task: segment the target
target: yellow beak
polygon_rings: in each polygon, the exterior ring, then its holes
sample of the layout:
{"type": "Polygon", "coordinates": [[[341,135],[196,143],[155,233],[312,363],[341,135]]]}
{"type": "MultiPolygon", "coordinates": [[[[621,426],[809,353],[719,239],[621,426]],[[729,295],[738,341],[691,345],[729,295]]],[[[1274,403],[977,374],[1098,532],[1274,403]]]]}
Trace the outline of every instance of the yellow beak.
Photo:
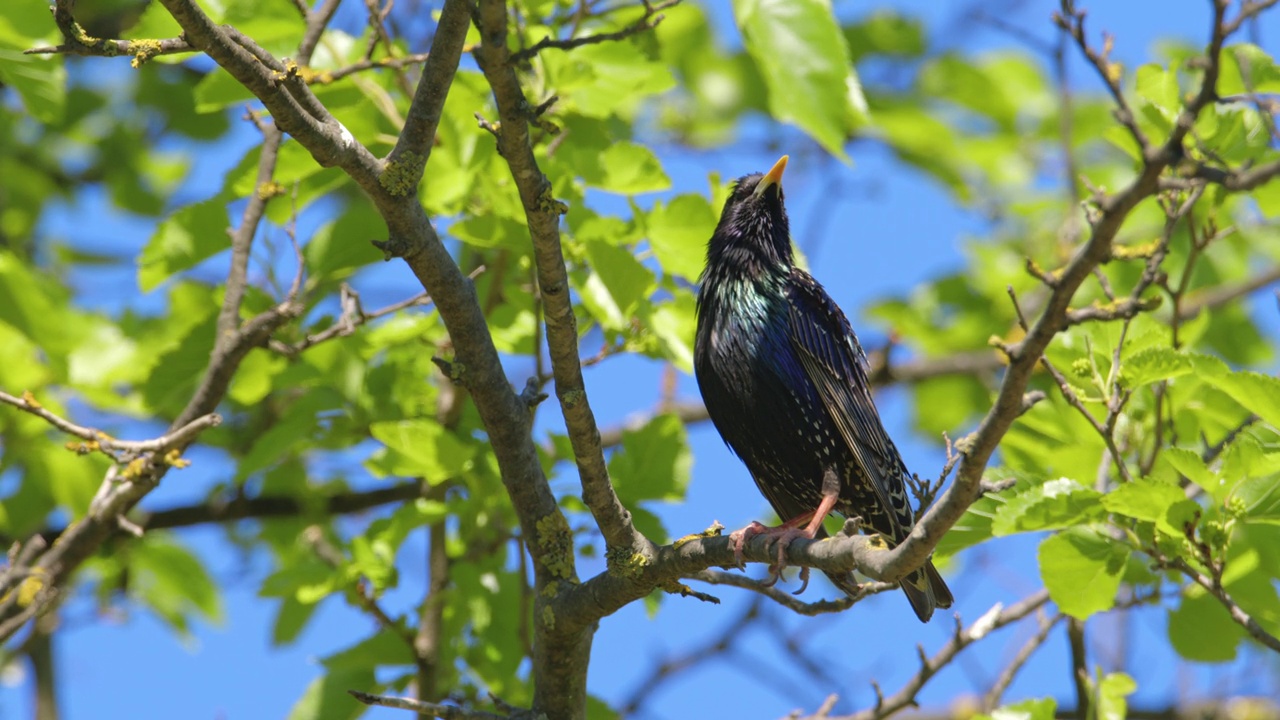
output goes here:
{"type": "Polygon", "coordinates": [[[768,187],[775,186],[780,186],[782,176],[789,160],[789,156],[783,155],[765,175],[761,180],[754,191],[754,195],[757,197],[761,196],[768,187]]]}

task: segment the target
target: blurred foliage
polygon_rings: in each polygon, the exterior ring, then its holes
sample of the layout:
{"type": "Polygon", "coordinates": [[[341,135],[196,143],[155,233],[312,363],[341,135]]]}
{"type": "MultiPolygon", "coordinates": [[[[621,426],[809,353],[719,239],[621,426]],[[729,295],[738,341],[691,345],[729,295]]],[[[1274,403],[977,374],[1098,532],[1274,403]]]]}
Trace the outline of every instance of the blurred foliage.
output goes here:
{"type": "MultiPolygon", "coordinates": [[[[1061,95],[1041,57],[1015,51],[974,56],[936,50],[921,18],[880,10],[840,23],[823,0],[788,3],[736,0],[733,38],[696,3],[673,6],[655,32],[531,58],[521,75],[530,99],[560,96],[535,139],[538,162],[568,207],[563,238],[584,346],[654,359],[691,372],[694,294],[703,251],[727,192],[725,179],[711,175],[706,193],[663,194],[672,184],[655,146],[724,147],[750,122],[768,118],[795,126],[777,133],[814,154],[844,155],[859,143],[875,143],[991,221],[989,234],[966,241],[964,268],[869,307],[867,315],[920,357],[941,358],[1019,335],[1009,287],[1033,310],[1044,290],[1024,265],[1059,268],[1081,240],[1080,177],[1114,189],[1135,175],[1132,143],[1100,94],[1061,95]],[[898,76],[875,82],[859,69],[887,59],[902,65],[898,76]]],[[[280,352],[339,323],[339,285],[359,286],[382,255],[367,243],[382,223],[350,182],[287,139],[281,149],[260,247],[280,246],[299,215],[320,221],[301,241],[308,312],[243,362],[220,410],[227,421],[200,440],[227,472],[202,490],[211,504],[261,497],[293,499],[303,511],[295,517],[228,524],[228,539],[273,561],[259,594],[279,606],[273,641],[293,642],[326,598],[394,588],[401,545],[423,527],[445,527],[451,568],[444,604],[440,685],[464,703],[492,694],[527,705],[528,588],[522,575],[515,519],[474,408],[441,414],[443,381],[429,359],[448,348],[446,329],[430,309],[409,309],[299,352],[280,352]],[[326,516],[323,498],[407,476],[430,488],[416,500],[358,520],[326,516]],[[323,562],[300,532],[315,524],[342,561],[323,562]]],[[[1114,426],[1130,480],[1099,469],[1108,447],[1043,371],[1034,383],[1050,395],[1014,425],[990,474],[1017,484],[976,504],[938,549],[944,559],[997,537],[1038,532],[1042,579],[1061,611],[1083,619],[1135,596],[1163,596],[1171,646],[1189,660],[1232,659],[1247,636],[1212,595],[1177,573],[1150,569],[1155,553],[1203,571],[1220,562],[1223,587],[1271,633],[1280,633],[1280,381],[1259,371],[1275,367],[1274,346],[1242,303],[1218,304],[1182,318],[1178,311],[1280,262],[1280,192],[1273,183],[1248,196],[1208,190],[1189,220],[1172,229],[1163,270],[1176,292],[1148,289],[1163,305],[1128,324],[1091,322],[1068,329],[1047,353],[1097,420],[1117,393],[1125,400],[1114,426]]],[[[243,113],[250,94],[209,62],[180,55],[158,58],[134,72],[120,59],[22,55],[23,49],[59,41],[43,3],[15,3],[0,17],[0,389],[33,392],[48,409],[125,437],[151,436],[185,404],[209,359],[233,227],[255,186],[260,147],[243,113]],[[154,230],[115,247],[49,232],[47,222],[94,197],[154,230]],[[140,303],[87,304],[84,276],[135,268],[140,303]],[[222,178],[191,177],[192,157],[209,152],[244,154],[222,178]]],[[[495,116],[483,76],[465,64],[453,83],[420,196],[465,271],[485,266],[475,283],[501,353],[528,361],[539,339],[528,230],[505,164],[474,115],[495,116]]],[[[107,468],[102,457],[68,453],[62,437],[38,418],[0,410],[0,533],[14,539],[82,516],[107,468]]],[[[150,533],[100,553],[81,576],[103,603],[147,608],[179,632],[222,617],[219,587],[177,534],[150,533]]],[[[312,64],[318,97],[354,135],[381,156],[393,144],[417,71],[382,68],[327,82],[322,75],[359,62],[375,39],[359,19],[328,30],[312,64]]],[[[652,504],[684,499],[692,461],[684,426],[665,413],[624,433],[608,464],[619,493],[650,538],[670,537],[652,504]]],[[[353,707],[337,697],[348,687],[404,688],[413,676],[413,657],[385,627],[321,659],[328,674],[305,691],[291,719],[346,717],[353,707]]],[[[1248,102],[1213,104],[1197,120],[1189,157],[1258,164],[1278,156],[1273,121],[1248,102]]],[[[910,390],[919,432],[931,437],[968,428],[990,407],[995,377],[953,375],[925,380],[910,390]]],[[[1161,137],[1202,72],[1185,51],[1143,66],[1124,78],[1143,131],[1161,137]]],[[[616,31],[640,17],[638,5],[584,19],[568,0],[520,0],[522,47],[549,35],[616,31]]],[[[228,0],[206,7],[280,56],[292,54],[302,30],[291,3],[228,0]]],[[[1152,201],[1137,208],[1119,237],[1125,250],[1100,271],[1120,295],[1133,286],[1166,222],[1162,208],[1152,201]]],[[[1280,70],[1262,47],[1228,47],[1220,94],[1280,91],[1280,70]]],[[[132,38],[174,36],[179,31],[158,4],[123,3],[85,25],[94,32],[132,38]]],[[[293,269],[288,252],[256,252],[245,318],[277,302],[293,269]]],[[[1132,680],[1115,674],[1096,681],[1101,713],[1121,717],[1132,680]]],[[[555,479],[575,477],[566,438],[544,437],[543,461],[555,479]]],[[[424,37],[411,31],[376,50],[379,57],[421,51],[424,37]]],[[[577,529],[588,518],[566,479],[554,484],[577,529]]],[[[1006,709],[1020,717],[1053,717],[1053,700],[1027,700],[1006,709]]],[[[1109,304],[1102,282],[1089,282],[1074,306],[1109,304]]],[[[599,554],[599,539],[580,530],[581,552],[599,554]]],[[[593,718],[612,715],[593,699],[593,718]]]]}

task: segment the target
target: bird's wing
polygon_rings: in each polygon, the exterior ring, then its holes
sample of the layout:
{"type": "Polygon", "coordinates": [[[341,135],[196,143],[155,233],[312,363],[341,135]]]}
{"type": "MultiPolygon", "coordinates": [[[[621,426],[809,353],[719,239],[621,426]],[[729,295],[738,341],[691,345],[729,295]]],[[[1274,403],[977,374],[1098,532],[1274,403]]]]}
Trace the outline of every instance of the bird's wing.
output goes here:
{"type": "Polygon", "coordinates": [[[825,407],[860,465],[886,513],[896,524],[896,539],[901,539],[915,521],[903,480],[906,471],[898,452],[883,427],[870,392],[865,356],[846,317],[821,286],[806,272],[795,268],[790,285],[790,338],[805,372],[817,389],[825,407]]]}

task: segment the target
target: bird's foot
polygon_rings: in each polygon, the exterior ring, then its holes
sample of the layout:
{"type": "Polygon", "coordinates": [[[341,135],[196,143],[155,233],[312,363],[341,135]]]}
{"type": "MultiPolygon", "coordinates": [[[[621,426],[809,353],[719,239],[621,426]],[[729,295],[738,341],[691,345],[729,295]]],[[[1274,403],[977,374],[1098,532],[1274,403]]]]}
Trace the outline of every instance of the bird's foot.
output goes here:
{"type": "Polygon", "coordinates": [[[732,532],[729,536],[734,552],[734,561],[737,568],[745,569],[745,561],[743,557],[743,550],[745,545],[749,540],[757,535],[769,533],[773,529],[753,520],[750,524],[736,531],[732,532]]]}
{"type": "MultiPolygon", "coordinates": [[[[770,578],[761,584],[765,587],[771,587],[777,583],[786,567],[785,554],[788,547],[796,539],[812,540],[816,537],[817,527],[796,527],[796,520],[792,520],[776,527],[769,527],[755,521],[730,535],[734,553],[735,562],[739,568],[744,568],[743,550],[746,543],[756,536],[765,535],[776,552],[776,561],[769,566],[770,578]]],[[[808,583],[808,569],[804,568],[801,574],[802,586],[799,592],[803,592],[808,583]]]]}

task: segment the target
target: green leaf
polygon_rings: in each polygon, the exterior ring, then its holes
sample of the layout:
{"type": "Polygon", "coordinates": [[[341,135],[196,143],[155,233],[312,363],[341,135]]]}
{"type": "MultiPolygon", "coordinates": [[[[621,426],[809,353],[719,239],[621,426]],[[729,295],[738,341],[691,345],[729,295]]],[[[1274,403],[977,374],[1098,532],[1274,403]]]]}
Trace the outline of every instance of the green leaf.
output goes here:
{"type": "Polygon", "coordinates": [[[349,269],[368,265],[383,259],[382,253],[367,240],[375,232],[369,228],[376,228],[381,220],[370,202],[362,197],[353,201],[334,222],[324,225],[312,235],[303,249],[307,272],[314,278],[325,278],[345,274],[349,269]]]}
{"type": "Polygon", "coordinates": [[[329,672],[338,674],[381,666],[412,665],[414,661],[412,650],[406,645],[402,637],[389,630],[383,630],[350,646],[323,658],[321,662],[329,672]]]}
{"type": "MultiPolygon", "coordinates": [[[[148,407],[161,413],[176,412],[188,401],[208,365],[216,334],[216,316],[210,313],[181,337],[180,341],[157,357],[150,373],[142,386],[143,396],[148,407]]],[[[213,310],[217,306],[211,306],[205,310],[213,310]]],[[[180,316],[175,309],[174,316],[180,316]]]]}
{"type": "Polygon", "coordinates": [[[1192,373],[1195,368],[1194,360],[1185,353],[1180,352],[1168,347],[1149,347],[1123,360],[1122,371],[1122,380],[1126,388],[1135,389],[1151,383],[1183,376],[1192,373]]]}
{"type": "Polygon", "coordinates": [[[557,93],[577,111],[589,116],[604,118],[615,116],[631,119],[650,96],[667,91],[676,85],[676,80],[664,64],[651,57],[642,38],[633,36],[633,39],[585,46],[551,59],[551,65],[561,65],[556,73],[557,93]]]}
{"type": "Polygon", "coordinates": [[[624,431],[620,449],[613,454],[608,464],[610,474],[620,499],[629,504],[645,500],[679,501],[684,498],[689,481],[693,458],[688,446],[685,427],[674,413],[656,416],[640,429],[624,431]]]}
{"type": "Polygon", "coordinates": [[[1164,449],[1159,458],[1159,462],[1166,463],[1171,466],[1178,472],[1216,498],[1220,495],[1225,496],[1229,489],[1224,487],[1215,473],[1207,467],[1199,453],[1185,448],[1170,447],[1164,449]]]}
{"type": "Polygon", "coordinates": [[[303,558],[290,558],[288,562],[282,562],[276,570],[264,580],[259,589],[259,594],[266,597],[292,598],[303,605],[313,605],[331,595],[335,589],[340,586],[341,578],[336,570],[313,556],[309,555],[303,558]]]}
{"type": "Polygon", "coordinates": [[[696,328],[696,300],[690,291],[677,291],[673,300],[654,306],[648,316],[648,325],[660,341],[663,352],[662,356],[671,361],[682,371],[689,374],[693,374],[693,352],[692,343],[696,328]]]}
{"type": "Polygon", "coordinates": [[[1049,537],[1041,543],[1038,554],[1041,576],[1052,599],[1065,614],[1084,620],[1094,613],[1107,610],[1114,606],[1115,598],[1126,563],[1131,551],[1127,546],[1093,529],[1079,527],[1069,529],[1049,537]]]}
{"type": "Polygon", "coordinates": [[[1176,73],[1153,63],[1138,67],[1135,76],[1135,88],[1138,95],[1160,111],[1161,115],[1168,120],[1182,107],[1176,73]]]}
{"type": "Polygon", "coordinates": [[[1244,503],[1244,516],[1248,522],[1280,525],[1280,484],[1273,476],[1249,478],[1235,488],[1234,495],[1244,503]]]}
{"type": "Polygon", "coordinates": [[[1009,97],[1005,86],[984,69],[955,54],[946,54],[929,63],[921,70],[918,80],[920,91],[927,96],[945,99],[991,118],[1005,131],[1013,131],[1019,108],[1019,99],[1009,97]]]}
{"type": "Polygon", "coordinates": [[[596,172],[584,172],[582,176],[585,183],[589,186],[615,193],[629,195],[664,190],[670,187],[670,181],[656,155],[649,148],[630,141],[615,142],[597,156],[594,165],[596,172]]]}
{"type": "Polygon", "coordinates": [[[658,203],[646,218],[649,244],[665,272],[682,278],[690,282],[697,282],[705,264],[706,244],[714,230],[717,220],[715,213],[705,198],[700,195],[686,194],[675,197],[667,204],[658,203]]]}
{"type": "Polygon", "coordinates": [[[1096,686],[1096,706],[1097,720],[1124,720],[1127,716],[1127,697],[1136,691],[1137,685],[1133,678],[1125,673],[1118,672],[1106,675],[1096,686]]]}
{"type": "Polygon", "coordinates": [[[503,247],[514,249],[522,249],[529,246],[530,238],[527,226],[523,221],[493,212],[489,212],[476,215],[450,225],[448,229],[449,234],[473,246],[483,248],[503,247]]]}
{"type": "Polygon", "coordinates": [[[1206,381],[1221,390],[1245,408],[1257,415],[1273,427],[1280,428],[1280,379],[1252,371],[1243,370],[1220,375],[1206,375],[1206,381]]]}
{"type": "Polygon", "coordinates": [[[921,431],[928,435],[937,436],[944,432],[953,432],[969,423],[981,412],[985,412],[990,402],[990,391],[977,376],[966,374],[950,374],[925,379],[915,385],[913,409],[916,423],[921,431]]]}
{"type": "Polygon", "coordinates": [[[214,68],[195,86],[195,109],[197,113],[219,112],[232,105],[240,105],[253,100],[254,97],[250,91],[222,68],[214,68]]]}
{"type": "Polygon", "coordinates": [[[1257,45],[1241,43],[1226,48],[1223,54],[1223,59],[1218,88],[1219,95],[1223,97],[1245,94],[1273,93],[1280,92],[1280,71],[1269,54],[1257,45]]]}
{"type": "Polygon", "coordinates": [[[258,403],[270,393],[273,379],[287,367],[288,363],[285,358],[264,349],[254,348],[242,361],[235,374],[227,395],[236,402],[246,406],[258,403]]]}
{"type": "Polygon", "coordinates": [[[0,323],[7,324],[40,347],[41,354],[47,356],[52,353],[58,359],[69,350],[73,339],[67,331],[68,310],[58,288],[8,250],[0,248],[0,323]]]}
{"type": "Polygon", "coordinates": [[[353,720],[364,713],[366,706],[353,699],[347,691],[352,689],[368,692],[377,692],[378,688],[371,666],[337,671],[330,671],[310,683],[288,715],[288,720],[353,720]]]}
{"type": "Polygon", "coordinates": [[[733,0],[734,14],[748,54],[754,61],[767,87],[770,112],[775,118],[801,128],[833,155],[847,160],[843,145],[853,129],[867,122],[866,102],[844,41],[828,0],[733,0]]]}
{"type": "Polygon", "coordinates": [[[583,303],[599,323],[607,329],[620,331],[628,327],[636,307],[649,295],[655,284],[653,273],[636,259],[628,249],[599,241],[589,241],[584,244],[592,270],[579,289],[583,303]]]}
{"type": "Polygon", "coordinates": [[[385,445],[392,454],[380,464],[383,469],[392,474],[424,477],[429,483],[436,484],[457,476],[471,467],[474,450],[473,446],[435,420],[427,417],[407,420],[375,422],[370,427],[371,434],[385,445]]]}
{"type": "Polygon", "coordinates": [[[287,406],[287,412],[282,412],[282,418],[264,432],[254,437],[252,446],[242,459],[237,469],[237,477],[243,479],[259,471],[273,466],[302,450],[308,440],[318,436],[323,432],[324,424],[320,419],[322,415],[343,406],[343,401],[335,389],[328,387],[311,387],[299,398],[287,406]]]}
{"type": "Polygon", "coordinates": [[[318,605],[303,603],[292,596],[286,596],[279,605],[274,623],[272,627],[272,643],[277,646],[288,645],[295,641],[313,616],[318,605]]]}
{"type": "Polygon", "coordinates": [[[1205,592],[1185,594],[1178,607],[1168,612],[1168,637],[1175,651],[1185,659],[1203,662],[1223,662],[1235,659],[1237,647],[1244,638],[1244,630],[1232,620],[1227,611],[1217,599],[1205,592]]]}
{"type": "Polygon", "coordinates": [[[978,714],[973,716],[973,720],[1056,720],[1056,701],[1052,698],[1040,698],[1027,700],[1004,706],[993,711],[990,715],[978,714]]]}
{"type": "Polygon", "coordinates": [[[857,22],[844,28],[843,33],[854,64],[867,55],[885,55],[893,57],[918,57],[924,53],[927,47],[924,27],[918,18],[901,14],[891,9],[874,9],[857,22]]]}
{"type": "Polygon", "coordinates": [[[935,557],[941,559],[953,556],[961,550],[981,543],[993,537],[992,526],[994,517],[999,507],[1007,501],[1003,494],[988,493],[979,498],[974,504],[970,506],[953,527],[942,538],[935,549],[935,557]]]}
{"type": "Polygon", "coordinates": [[[1101,517],[1102,511],[1098,501],[1102,494],[1069,478],[1058,478],[1033,487],[1011,498],[996,510],[992,523],[992,531],[994,536],[1005,536],[1015,533],[1067,527],[1101,517]]]}
{"type": "Polygon", "coordinates": [[[200,262],[231,246],[226,232],[229,224],[225,200],[221,196],[180,209],[159,225],[140,255],[138,263],[138,283],[142,292],[150,292],[175,273],[192,268],[200,262]]]}
{"type": "Polygon", "coordinates": [[[65,65],[63,59],[49,56],[25,55],[19,49],[7,48],[0,44],[0,86],[11,86],[22,100],[22,105],[31,115],[42,123],[55,124],[61,120],[65,110],[67,92],[66,88],[67,82],[65,65]]]}
{"type": "Polygon", "coordinates": [[[1169,509],[1172,505],[1187,499],[1184,491],[1176,485],[1145,479],[1140,479],[1121,485],[1101,498],[1102,505],[1109,511],[1147,522],[1156,522],[1164,520],[1169,509]]]}
{"type": "Polygon", "coordinates": [[[188,630],[187,616],[195,612],[212,621],[220,623],[224,615],[218,587],[199,560],[189,551],[161,535],[149,534],[146,541],[133,546],[130,551],[131,590],[176,629],[185,634],[188,630]]]}

